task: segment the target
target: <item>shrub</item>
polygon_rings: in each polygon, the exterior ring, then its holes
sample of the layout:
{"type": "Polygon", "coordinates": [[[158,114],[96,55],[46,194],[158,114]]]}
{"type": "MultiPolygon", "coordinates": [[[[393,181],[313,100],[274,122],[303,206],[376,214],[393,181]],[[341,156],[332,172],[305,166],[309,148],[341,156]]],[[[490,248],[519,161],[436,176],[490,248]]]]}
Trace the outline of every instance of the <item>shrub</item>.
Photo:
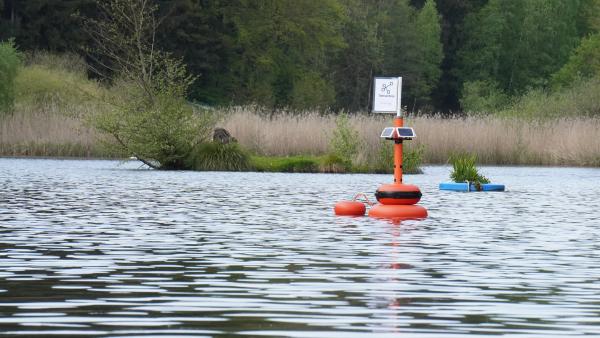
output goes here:
{"type": "Polygon", "coordinates": [[[342,173],[347,172],[347,166],[344,160],[333,154],[328,154],[323,157],[320,162],[320,172],[331,173],[342,173]]]}
{"type": "Polygon", "coordinates": [[[481,184],[490,183],[489,179],[481,175],[478,171],[475,164],[476,162],[476,155],[468,154],[455,154],[450,157],[449,162],[453,165],[453,170],[450,175],[451,179],[455,182],[469,182],[475,184],[479,189],[481,184]]]}
{"type": "MultiPolygon", "coordinates": [[[[394,157],[393,144],[389,141],[380,141],[379,151],[377,153],[374,159],[372,159],[372,164],[370,170],[377,173],[393,173],[394,157]]],[[[403,174],[421,174],[422,172],[421,168],[425,147],[422,145],[414,147],[410,146],[410,147],[405,144],[403,148],[403,174]]]]}
{"type": "Polygon", "coordinates": [[[157,94],[150,103],[140,98],[139,88],[125,84],[123,90],[113,89],[114,94],[123,93],[122,97],[108,99],[114,108],[107,112],[103,112],[94,117],[92,122],[95,127],[113,137],[115,142],[110,142],[108,146],[116,147],[115,152],[126,152],[130,156],[134,156],[144,163],[154,168],[172,170],[190,169],[186,165],[195,147],[207,140],[214,123],[214,118],[211,114],[205,113],[188,104],[182,97],[175,95],[170,95],[166,92],[157,94]]]}
{"type": "Polygon", "coordinates": [[[358,150],[361,144],[361,140],[358,132],[351,126],[347,114],[340,114],[336,120],[336,128],[333,133],[330,143],[331,153],[341,160],[347,170],[351,169],[353,161],[358,153],[358,150]]]}
{"type": "Polygon", "coordinates": [[[13,110],[15,98],[15,81],[21,62],[21,55],[16,48],[13,40],[2,42],[0,42],[0,112],[8,112],[13,110]]]}
{"type": "Polygon", "coordinates": [[[600,90],[600,78],[591,78],[586,80],[577,81],[569,87],[563,87],[551,92],[541,89],[535,89],[531,90],[521,97],[508,107],[498,112],[498,116],[509,117],[516,117],[530,119],[542,119],[559,118],[579,116],[600,116],[600,95],[597,94],[600,90]]]}
{"type": "Polygon", "coordinates": [[[194,170],[213,171],[244,171],[250,169],[250,157],[248,153],[240,147],[238,143],[234,143],[222,144],[218,142],[208,142],[201,144],[194,149],[188,159],[187,167],[194,170]]]}
{"type": "Polygon", "coordinates": [[[420,174],[424,172],[420,168],[423,161],[423,156],[426,148],[422,145],[412,147],[408,147],[403,156],[403,172],[407,174],[420,174]]]}
{"type": "Polygon", "coordinates": [[[463,110],[470,113],[492,113],[497,111],[508,103],[508,96],[498,88],[497,84],[489,81],[469,81],[464,84],[462,94],[461,100],[460,100],[463,110]]]}

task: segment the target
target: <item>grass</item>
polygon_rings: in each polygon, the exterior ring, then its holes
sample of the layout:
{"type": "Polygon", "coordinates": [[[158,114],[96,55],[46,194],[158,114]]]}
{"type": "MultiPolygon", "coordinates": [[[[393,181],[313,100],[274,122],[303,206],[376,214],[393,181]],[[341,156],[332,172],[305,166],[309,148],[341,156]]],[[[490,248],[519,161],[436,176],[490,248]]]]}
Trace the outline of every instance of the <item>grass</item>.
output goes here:
{"type": "Polygon", "coordinates": [[[320,171],[320,158],[312,156],[298,156],[284,157],[262,156],[252,156],[251,161],[251,165],[254,170],[262,172],[290,172],[294,173],[315,172],[320,171]]]}
{"type": "Polygon", "coordinates": [[[195,170],[210,171],[248,171],[251,167],[249,154],[245,151],[236,143],[223,144],[216,142],[209,142],[201,144],[194,150],[190,159],[187,159],[193,163],[189,166],[195,170]]]}

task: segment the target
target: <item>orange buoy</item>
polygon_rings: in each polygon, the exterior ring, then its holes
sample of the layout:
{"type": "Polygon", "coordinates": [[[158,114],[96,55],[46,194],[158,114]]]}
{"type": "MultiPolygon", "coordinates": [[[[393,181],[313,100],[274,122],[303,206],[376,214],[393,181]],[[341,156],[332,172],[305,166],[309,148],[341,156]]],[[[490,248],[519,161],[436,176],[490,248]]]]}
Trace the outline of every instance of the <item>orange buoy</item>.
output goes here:
{"type": "Polygon", "coordinates": [[[335,204],[334,211],[335,215],[342,216],[364,216],[366,211],[366,206],[362,202],[354,201],[341,201],[335,204]]]}
{"type": "Polygon", "coordinates": [[[364,204],[355,200],[360,195],[365,198],[371,207],[368,213],[370,217],[396,220],[417,219],[427,218],[428,212],[424,207],[416,205],[423,195],[417,186],[403,184],[403,141],[415,139],[416,135],[412,127],[404,127],[401,100],[402,77],[397,78],[375,78],[374,87],[373,109],[374,112],[395,112],[394,126],[384,128],[380,137],[394,142],[394,183],[381,185],[377,190],[375,195],[379,203],[373,206],[363,194],[358,194],[354,201],[344,201],[336,203],[334,210],[336,215],[357,216],[364,215],[366,208],[364,204]]]}
{"type": "Polygon", "coordinates": [[[394,219],[400,220],[419,219],[425,219],[428,215],[427,211],[424,207],[417,205],[391,205],[377,204],[370,208],[368,215],[375,218],[394,219]]]}
{"type": "Polygon", "coordinates": [[[377,199],[381,204],[388,205],[412,205],[418,203],[422,195],[420,190],[417,186],[413,185],[397,184],[384,184],[379,187],[376,192],[375,195],[377,199]]]}

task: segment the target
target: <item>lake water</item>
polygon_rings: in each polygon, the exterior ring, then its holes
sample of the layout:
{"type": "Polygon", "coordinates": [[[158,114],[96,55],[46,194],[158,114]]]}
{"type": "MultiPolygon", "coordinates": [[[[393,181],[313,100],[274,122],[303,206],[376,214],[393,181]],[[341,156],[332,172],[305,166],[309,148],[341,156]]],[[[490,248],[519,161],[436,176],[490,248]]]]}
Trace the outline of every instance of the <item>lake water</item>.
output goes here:
{"type": "Polygon", "coordinates": [[[141,169],[137,162],[0,159],[0,334],[8,336],[190,337],[472,337],[504,334],[522,337],[600,335],[600,169],[576,168],[483,167],[482,172],[498,183],[507,184],[507,193],[462,193],[438,191],[437,184],[448,179],[449,167],[424,167],[425,175],[405,175],[405,182],[419,185],[424,195],[420,204],[428,208],[430,217],[423,221],[410,221],[398,224],[367,218],[334,217],[332,207],[336,201],[352,198],[358,191],[373,194],[379,184],[391,182],[391,175],[345,175],[196,172],[164,172],[141,169]]]}

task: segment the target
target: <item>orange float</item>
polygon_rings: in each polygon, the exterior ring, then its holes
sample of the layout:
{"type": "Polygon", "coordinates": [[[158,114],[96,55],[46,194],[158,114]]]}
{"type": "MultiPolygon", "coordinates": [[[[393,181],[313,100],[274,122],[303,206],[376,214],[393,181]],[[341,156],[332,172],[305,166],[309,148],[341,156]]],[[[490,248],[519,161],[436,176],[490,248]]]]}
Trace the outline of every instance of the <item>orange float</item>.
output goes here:
{"type": "Polygon", "coordinates": [[[368,215],[371,217],[397,220],[420,219],[427,218],[428,214],[426,209],[424,207],[417,205],[393,205],[377,204],[370,208],[368,215]]]}
{"type": "Polygon", "coordinates": [[[335,215],[342,216],[364,216],[366,211],[366,207],[364,203],[356,201],[342,201],[335,204],[334,210],[335,215]]]}

